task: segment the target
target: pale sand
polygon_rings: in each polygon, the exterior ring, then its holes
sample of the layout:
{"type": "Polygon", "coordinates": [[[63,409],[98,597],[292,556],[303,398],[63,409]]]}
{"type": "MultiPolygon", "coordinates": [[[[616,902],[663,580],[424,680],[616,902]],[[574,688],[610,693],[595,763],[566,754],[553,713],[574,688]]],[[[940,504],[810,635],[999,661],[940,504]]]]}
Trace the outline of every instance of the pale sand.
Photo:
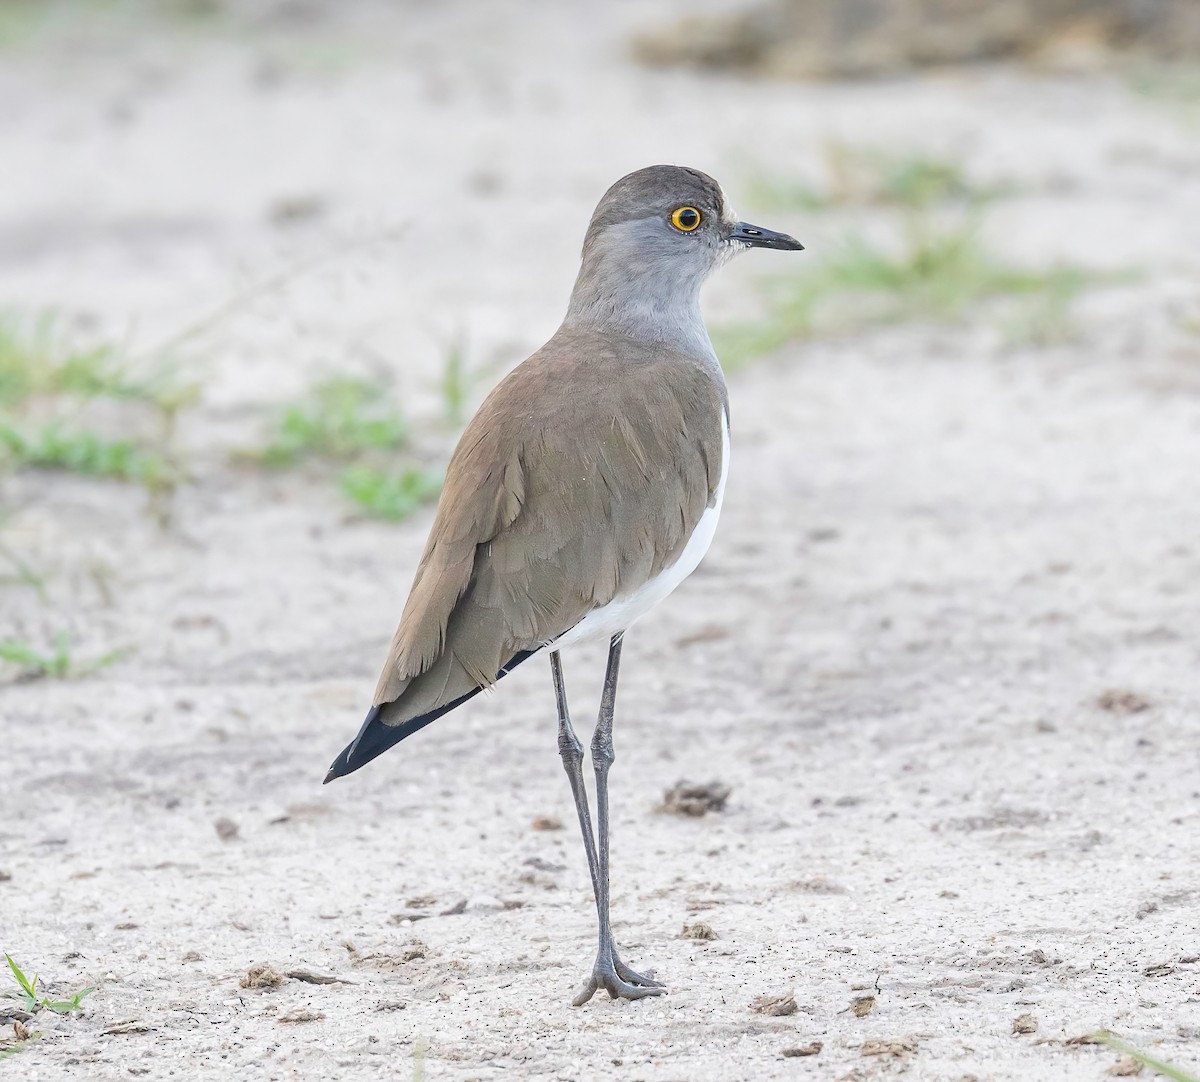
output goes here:
{"type": "MultiPolygon", "coordinates": [[[[1178,1064],[1200,1065],[1200,963],[1200,833],[1200,338],[1185,326],[1200,284],[1200,138],[1107,78],[1047,81],[1005,70],[878,86],[806,87],[645,73],[624,59],[623,35],[665,5],[618,5],[592,17],[547,2],[463,21],[464,4],[383,19],[330,75],[204,36],[160,46],[135,38],[106,61],[16,54],[0,72],[5,119],[0,295],[6,305],[78,307],[149,342],[287,261],[409,224],[398,242],[350,255],[229,321],[194,351],[208,397],[183,430],[197,473],[166,536],[143,515],[140,492],[57,477],[3,481],[19,511],[4,536],[50,574],[50,604],[4,586],[4,633],[36,638],[73,626],[83,655],[129,643],[132,657],[90,679],[0,688],[0,945],[63,991],[98,984],[82,1018],[36,1020],[46,1039],[3,1067],[29,1078],[412,1078],[418,1048],[432,1079],[1100,1079],[1115,1054],[1063,1041],[1104,1026],[1178,1064]],[[551,685],[543,658],[354,776],[322,790],[323,770],[360,723],[430,519],[427,511],[400,527],[350,521],[332,488],[304,475],[260,476],[227,464],[227,448],[260,432],[260,406],[292,396],[320,371],[388,363],[417,422],[433,417],[441,337],[466,327],[473,358],[511,366],[552,331],[564,306],[586,217],[604,185],[625,171],[661,159],[709,168],[742,207],[750,161],[811,172],[828,135],[959,153],[975,172],[1028,186],[993,211],[988,234],[1011,259],[1140,268],[1139,284],[1091,294],[1081,306],[1082,341],[1047,351],[1005,351],[991,316],[959,329],[896,329],[794,346],[732,379],[733,459],[721,527],[702,569],[628,636],[618,707],[613,876],[616,933],[630,964],[655,968],[671,989],[661,1000],[567,1005],[595,950],[590,886],[555,743],[551,685]],[[693,821],[654,813],[663,791],[681,777],[732,785],[728,809],[693,821]],[[350,983],[241,990],[237,979],[256,961],[335,975],[350,983]],[[319,195],[329,212],[287,231],[269,224],[272,204],[319,195]],[[1121,715],[1096,704],[1107,689],[1136,691],[1150,708],[1121,715]],[[782,1018],[752,1012],[756,996],[792,992],[800,1010],[782,1018]],[[465,912],[403,925],[389,919],[414,909],[439,913],[466,899],[465,912]],[[880,1038],[916,1045],[895,1056],[862,1054],[880,1038]],[[697,920],[718,933],[710,943],[679,938],[697,920]],[[781,1054],[816,1040],[824,1050],[806,1059],[781,1054]],[[1011,1033],[1021,1014],[1037,1017],[1036,1034],[1011,1033]],[[213,828],[223,815],[241,830],[227,842],[213,828]],[[875,1007],[862,1018],[847,1007],[870,993],[875,1007]],[[148,1032],[101,1033],[132,1018],[148,1032]],[[324,1017],[282,1026],[299,1007],[324,1017]]],[[[757,283],[786,257],[755,252],[708,287],[714,323],[754,309],[757,283]]],[[[595,650],[565,661],[580,721],[595,708],[602,658],[595,650]]],[[[822,250],[854,219],[755,214],[822,250]]]]}

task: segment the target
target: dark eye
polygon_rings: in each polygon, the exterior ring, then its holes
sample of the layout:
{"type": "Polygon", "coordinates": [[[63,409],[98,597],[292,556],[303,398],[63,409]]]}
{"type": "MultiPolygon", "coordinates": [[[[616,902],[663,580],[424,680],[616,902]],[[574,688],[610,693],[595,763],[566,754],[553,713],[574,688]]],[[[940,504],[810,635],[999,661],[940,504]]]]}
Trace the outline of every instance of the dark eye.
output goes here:
{"type": "Polygon", "coordinates": [[[700,212],[695,207],[685,206],[677,209],[672,213],[671,222],[678,229],[685,232],[694,231],[701,223],[702,217],[700,212]]]}

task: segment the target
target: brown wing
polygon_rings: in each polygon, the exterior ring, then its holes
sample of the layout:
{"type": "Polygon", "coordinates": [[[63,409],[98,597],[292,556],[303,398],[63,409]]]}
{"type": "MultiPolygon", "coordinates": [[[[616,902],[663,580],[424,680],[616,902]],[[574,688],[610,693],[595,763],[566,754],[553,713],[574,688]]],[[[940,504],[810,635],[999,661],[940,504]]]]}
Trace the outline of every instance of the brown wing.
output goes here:
{"type": "Polygon", "coordinates": [[[566,632],[592,609],[645,583],[676,560],[714,494],[720,473],[724,384],[693,360],[652,350],[628,340],[560,331],[545,347],[516,369],[493,391],[469,425],[453,455],[431,533],[375,694],[381,723],[397,727],[492,684],[506,662],[566,632]]]}

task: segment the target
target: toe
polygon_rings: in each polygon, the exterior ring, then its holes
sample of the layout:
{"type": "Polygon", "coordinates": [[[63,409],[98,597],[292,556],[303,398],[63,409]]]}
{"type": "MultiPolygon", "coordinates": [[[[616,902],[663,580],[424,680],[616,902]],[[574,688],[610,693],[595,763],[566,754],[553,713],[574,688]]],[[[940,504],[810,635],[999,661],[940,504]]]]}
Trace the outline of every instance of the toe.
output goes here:
{"type": "Polygon", "coordinates": [[[605,986],[611,997],[632,1000],[665,994],[665,989],[661,986],[640,986],[625,982],[614,974],[611,980],[605,986]]]}
{"type": "Polygon", "coordinates": [[[615,968],[618,976],[628,983],[644,987],[659,988],[665,988],[664,984],[656,980],[652,971],[646,974],[640,973],[632,969],[620,961],[615,961],[615,968]]]}
{"type": "Polygon", "coordinates": [[[577,1007],[582,1006],[588,1002],[593,996],[600,986],[594,974],[583,985],[572,1001],[572,1005],[577,1007]]]}

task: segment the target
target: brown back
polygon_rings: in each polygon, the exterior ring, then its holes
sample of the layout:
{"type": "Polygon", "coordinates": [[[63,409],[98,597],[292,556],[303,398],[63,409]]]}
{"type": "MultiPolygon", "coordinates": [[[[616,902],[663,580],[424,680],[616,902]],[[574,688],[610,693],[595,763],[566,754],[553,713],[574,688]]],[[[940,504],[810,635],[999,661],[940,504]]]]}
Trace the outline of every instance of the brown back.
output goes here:
{"type": "Polygon", "coordinates": [[[375,695],[384,724],[396,726],[495,681],[499,669],[515,655],[562,635],[594,608],[639,587],[677,559],[713,495],[720,476],[725,389],[717,368],[637,339],[565,327],[494,389],[465,431],[453,455],[433,526],[375,695]]]}

